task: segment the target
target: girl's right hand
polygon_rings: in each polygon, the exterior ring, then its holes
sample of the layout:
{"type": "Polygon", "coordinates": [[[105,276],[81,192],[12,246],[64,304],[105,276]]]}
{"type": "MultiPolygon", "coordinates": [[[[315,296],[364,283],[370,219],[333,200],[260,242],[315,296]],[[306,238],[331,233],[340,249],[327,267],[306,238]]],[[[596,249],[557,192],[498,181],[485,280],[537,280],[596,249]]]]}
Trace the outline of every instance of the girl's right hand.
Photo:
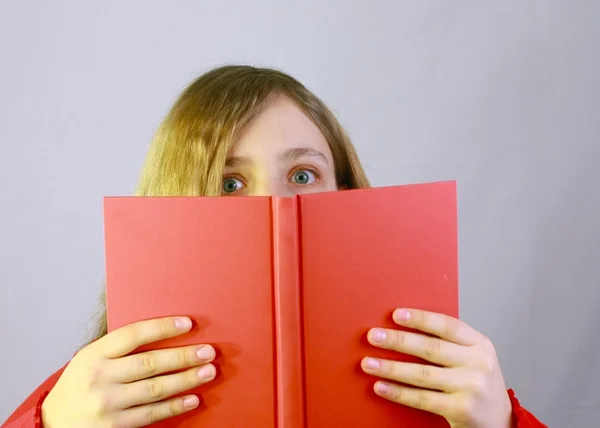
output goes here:
{"type": "Polygon", "coordinates": [[[79,351],[65,369],[60,378],[42,404],[43,428],[106,428],[120,427],[135,428],[148,425],[194,409],[199,406],[199,397],[192,395],[175,398],[170,397],[215,379],[216,369],[210,362],[215,358],[215,350],[209,345],[199,345],[151,351],[132,355],[128,355],[140,346],[187,333],[191,328],[191,320],[186,317],[171,317],[138,322],[113,331],[79,351]],[[188,368],[187,370],[173,374],[163,374],[188,368]]]}

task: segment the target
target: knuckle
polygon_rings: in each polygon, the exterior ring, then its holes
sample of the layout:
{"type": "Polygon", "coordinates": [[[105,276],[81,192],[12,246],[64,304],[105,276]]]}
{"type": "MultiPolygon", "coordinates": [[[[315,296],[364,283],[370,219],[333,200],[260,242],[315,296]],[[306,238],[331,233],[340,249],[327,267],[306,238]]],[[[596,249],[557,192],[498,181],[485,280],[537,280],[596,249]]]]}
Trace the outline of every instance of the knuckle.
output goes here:
{"type": "Polygon", "coordinates": [[[486,337],[485,337],[483,341],[483,349],[485,350],[487,354],[495,356],[496,355],[496,351],[495,346],[492,341],[492,340],[486,337]]]}
{"type": "Polygon", "coordinates": [[[431,373],[430,369],[426,366],[422,365],[418,370],[417,373],[417,377],[418,381],[422,384],[429,384],[430,379],[431,377],[431,373]]]}
{"type": "Polygon", "coordinates": [[[480,365],[481,369],[484,374],[489,375],[494,374],[497,366],[495,358],[492,357],[488,355],[484,355],[481,359],[480,365]]]}
{"type": "Polygon", "coordinates": [[[452,419],[458,422],[462,422],[466,421],[470,419],[473,412],[474,406],[475,408],[475,403],[474,399],[470,396],[465,396],[461,402],[455,407],[453,412],[452,419]]]}
{"type": "Polygon", "coordinates": [[[142,327],[140,323],[136,323],[131,325],[130,325],[122,332],[124,340],[128,343],[139,343],[142,335],[142,327]]]}
{"type": "Polygon", "coordinates": [[[478,394],[484,391],[486,386],[486,378],[482,375],[474,375],[470,377],[469,385],[470,389],[473,393],[478,394]]]}
{"type": "Polygon", "coordinates": [[[381,376],[386,377],[396,377],[398,371],[396,365],[389,361],[380,359],[380,361],[379,359],[380,364],[377,370],[377,371],[381,376]]]}
{"type": "Polygon", "coordinates": [[[454,318],[447,316],[445,318],[444,316],[443,327],[443,336],[448,337],[456,337],[458,333],[460,328],[460,324],[458,320],[454,318]]]}
{"type": "Polygon", "coordinates": [[[179,367],[185,367],[193,365],[191,356],[190,355],[190,350],[185,348],[177,351],[177,362],[179,367]]]}
{"type": "Polygon", "coordinates": [[[390,338],[389,343],[389,347],[393,349],[401,349],[403,346],[405,342],[406,337],[404,333],[400,331],[394,330],[389,333],[390,338]]]}
{"type": "Polygon", "coordinates": [[[153,399],[158,399],[162,398],[163,394],[163,388],[161,384],[158,380],[153,379],[147,381],[147,386],[146,386],[149,397],[153,399]]]}
{"type": "Polygon", "coordinates": [[[86,360],[90,358],[93,354],[92,345],[94,344],[91,344],[79,350],[73,357],[71,361],[73,362],[76,361],[86,360]]]}
{"type": "Polygon", "coordinates": [[[430,359],[431,358],[435,358],[440,355],[441,347],[441,341],[438,339],[430,337],[426,337],[425,342],[424,353],[426,358],[430,359]]]}
{"type": "Polygon", "coordinates": [[[148,410],[146,414],[146,419],[149,424],[155,423],[160,421],[162,419],[160,409],[158,406],[153,406],[148,409],[148,410]]]}
{"type": "Polygon", "coordinates": [[[100,384],[101,381],[103,377],[103,373],[104,371],[102,367],[95,366],[90,368],[88,376],[88,383],[89,381],[88,387],[93,388],[100,384]]]}
{"type": "Polygon", "coordinates": [[[171,325],[168,320],[164,319],[160,319],[158,322],[157,327],[157,333],[159,340],[165,339],[171,336],[171,325]]]}
{"type": "Polygon", "coordinates": [[[105,428],[125,428],[125,426],[121,423],[120,423],[114,418],[109,418],[105,419],[103,424],[102,427],[105,428]]]}
{"type": "Polygon", "coordinates": [[[414,322],[415,326],[417,326],[417,328],[421,328],[427,324],[428,320],[428,314],[424,311],[416,311],[414,322]]]}
{"type": "Polygon", "coordinates": [[[95,415],[100,416],[107,414],[110,409],[110,395],[106,393],[99,392],[91,395],[88,399],[88,402],[92,411],[95,415]]]}
{"type": "Polygon", "coordinates": [[[138,339],[140,335],[138,326],[134,324],[123,328],[119,333],[119,339],[125,343],[130,344],[139,343],[139,339],[138,339]]]}
{"type": "Polygon", "coordinates": [[[417,400],[416,407],[420,409],[424,409],[427,408],[429,403],[428,396],[424,391],[419,391],[417,395],[417,400]]]}
{"type": "Polygon", "coordinates": [[[138,359],[138,363],[141,367],[144,373],[149,376],[157,373],[157,363],[155,355],[146,351],[145,353],[139,354],[138,359]]]}
{"type": "Polygon", "coordinates": [[[88,363],[88,367],[83,376],[84,384],[87,390],[93,390],[100,385],[105,374],[105,368],[103,363],[99,361],[98,362],[88,363]]]}
{"type": "Polygon", "coordinates": [[[394,388],[391,395],[391,400],[398,403],[403,403],[405,399],[405,392],[403,388],[397,387],[399,388],[394,388]]]}
{"type": "Polygon", "coordinates": [[[179,404],[179,400],[170,400],[168,404],[169,412],[169,416],[174,416],[178,415],[182,413],[182,409],[180,405],[179,404]]]}
{"type": "Polygon", "coordinates": [[[100,428],[116,428],[119,426],[115,420],[110,418],[106,419],[104,419],[100,422],[97,422],[96,426],[97,426],[100,428]]]}
{"type": "Polygon", "coordinates": [[[182,374],[183,376],[183,383],[185,390],[188,390],[198,385],[200,380],[198,376],[195,371],[186,371],[188,372],[182,374]]]}

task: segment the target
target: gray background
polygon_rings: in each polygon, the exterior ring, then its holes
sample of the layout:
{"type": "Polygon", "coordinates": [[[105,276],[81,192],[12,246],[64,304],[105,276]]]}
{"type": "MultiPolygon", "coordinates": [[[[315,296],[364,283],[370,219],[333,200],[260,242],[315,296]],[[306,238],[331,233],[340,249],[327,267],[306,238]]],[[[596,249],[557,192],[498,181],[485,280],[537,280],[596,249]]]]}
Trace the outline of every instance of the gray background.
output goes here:
{"type": "Polygon", "coordinates": [[[600,127],[600,4],[597,0],[409,1],[274,1],[100,1],[0,1],[0,359],[0,422],[46,377],[66,362],[85,338],[103,277],[102,196],[130,194],[153,131],[181,89],[202,71],[228,61],[278,66],[299,78],[330,105],[351,134],[375,185],[456,179],[459,185],[461,317],[495,341],[508,384],[515,388],[522,403],[552,427],[592,427],[600,416],[600,327],[598,265],[600,261],[600,145],[598,138],[600,127]]]}

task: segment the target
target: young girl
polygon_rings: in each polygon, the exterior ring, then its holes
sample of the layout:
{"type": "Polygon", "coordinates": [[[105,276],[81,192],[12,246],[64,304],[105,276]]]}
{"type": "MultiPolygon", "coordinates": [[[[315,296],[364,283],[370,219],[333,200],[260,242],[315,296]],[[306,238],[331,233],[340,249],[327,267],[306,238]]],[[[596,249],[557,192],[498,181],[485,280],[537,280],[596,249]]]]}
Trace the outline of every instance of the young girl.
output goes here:
{"type": "MultiPolygon", "coordinates": [[[[313,94],[293,78],[276,70],[246,66],[227,66],[212,70],[194,81],[180,96],[160,126],[151,145],[136,194],[140,196],[187,196],[288,195],[370,187],[350,140],[329,109],[313,94]]],[[[75,355],[71,362],[45,381],[9,418],[3,428],[21,428],[140,427],[196,409],[199,405],[198,397],[191,395],[175,398],[170,397],[213,380],[217,374],[211,362],[215,357],[215,350],[206,344],[128,355],[139,346],[187,333],[192,322],[185,316],[144,321],[107,333],[105,311],[94,340],[75,355]]],[[[426,365],[378,360],[365,356],[362,365],[365,374],[374,376],[373,391],[383,399],[442,415],[452,427],[519,428],[545,426],[519,405],[511,390],[506,388],[493,345],[485,336],[457,319],[409,308],[398,308],[394,314],[395,323],[426,334],[402,332],[398,330],[373,328],[367,335],[372,345],[423,358],[434,364],[426,365]]]]}

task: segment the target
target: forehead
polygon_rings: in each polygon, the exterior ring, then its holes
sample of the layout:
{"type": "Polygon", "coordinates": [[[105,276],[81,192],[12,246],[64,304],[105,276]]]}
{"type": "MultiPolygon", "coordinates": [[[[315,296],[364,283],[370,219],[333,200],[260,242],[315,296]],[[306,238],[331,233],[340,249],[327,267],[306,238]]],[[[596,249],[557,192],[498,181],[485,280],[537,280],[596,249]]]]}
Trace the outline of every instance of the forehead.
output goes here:
{"type": "Polygon", "coordinates": [[[293,148],[307,148],[321,151],[328,159],[332,159],[328,143],[319,129],[290,98],[280,96],[275,98],[248,124],[231,150],[229,155],[239,157],[250,157],[262,154],[277,154],[293,148]]]}

